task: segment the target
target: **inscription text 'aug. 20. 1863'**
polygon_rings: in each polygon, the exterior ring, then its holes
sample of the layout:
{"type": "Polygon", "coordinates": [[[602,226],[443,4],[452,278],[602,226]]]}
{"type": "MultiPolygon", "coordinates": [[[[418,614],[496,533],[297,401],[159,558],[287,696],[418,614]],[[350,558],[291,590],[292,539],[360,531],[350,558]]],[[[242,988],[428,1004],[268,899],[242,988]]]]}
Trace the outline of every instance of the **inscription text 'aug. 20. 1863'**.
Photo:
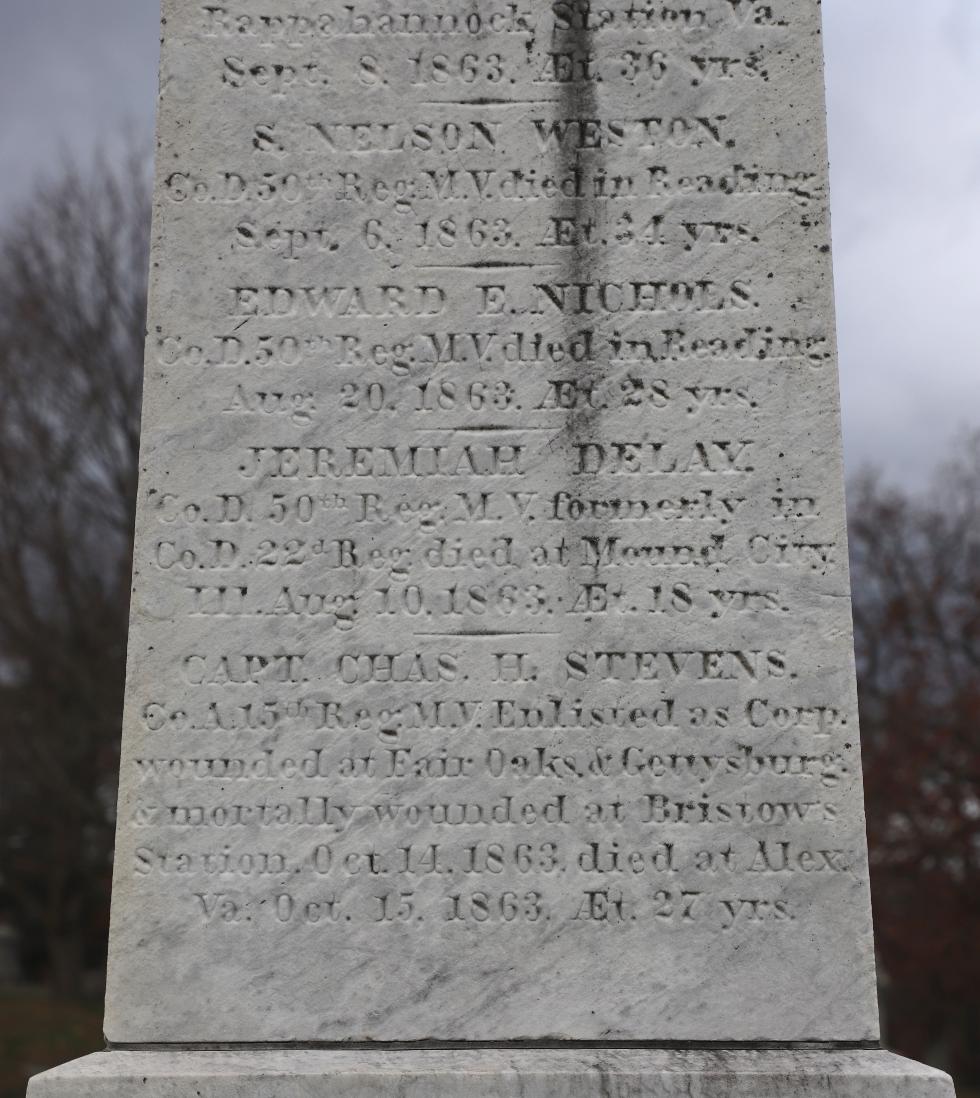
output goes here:
{"type": "Polygon", "coordinates": [[[112,1041],[868,1040],[876,1031],[841,475],[826,183],[819,11],[817,0],[547,1],[167,1],[144,432],[106,1031],[112,1041]]]}

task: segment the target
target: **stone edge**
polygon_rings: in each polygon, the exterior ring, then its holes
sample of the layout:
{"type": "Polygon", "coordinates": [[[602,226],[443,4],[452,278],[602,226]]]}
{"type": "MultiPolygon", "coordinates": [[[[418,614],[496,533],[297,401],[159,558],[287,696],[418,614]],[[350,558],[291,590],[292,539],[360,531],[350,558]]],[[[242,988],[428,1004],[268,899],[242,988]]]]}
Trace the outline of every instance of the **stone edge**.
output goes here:
{"type": "Polygon", "coordinates": [[[62,1098],[67,1095],[114,1094],[149,1090],[156,1084],[162,1093],[174,1094],[174,1086],[212,1083],[227,1086],[269,1081],[306,1085],[329,1078],[354,1088],[350,1093],[388,1092],[401,1098],[425,1094],[433,1084],[486,1084],[491,1076],[493,1094],[518,1098],[583,1093],[582,1084],[595,1078],[597,1095],[649,1093],[653,1088],[666,1095],[734,1095],[742,1092],[739,1081],[756,1093],[798,1095],[812,1090],[861,1098],[954,1098],[953,1080],[943,1072],[881,1050],[624,1049],[592,1048],[588,1049],[464,1049],[380,1051],[254,1049],[246,1051],[161,1050],[101,1052],[58,1067],[31,1079],[27,1098],[62,1098]],[[545,1087],[528,1086],[534,1076],[545,1087]]]}

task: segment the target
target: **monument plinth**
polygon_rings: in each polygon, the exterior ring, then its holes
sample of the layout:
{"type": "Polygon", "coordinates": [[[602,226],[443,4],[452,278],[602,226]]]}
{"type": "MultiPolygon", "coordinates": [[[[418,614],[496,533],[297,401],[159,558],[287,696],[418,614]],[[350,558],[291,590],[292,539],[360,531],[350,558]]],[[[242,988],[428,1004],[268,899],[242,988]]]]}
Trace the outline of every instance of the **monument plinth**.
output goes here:
{"type": "Polygon", "coordinates": [[[137,1093],[397,1094],[788,1093],[948,1095],[947,1077],[879,1052],[851,631],[831,274],[819,3],[703,0],[698,5],[560,2],[365,4],[166,0],[141,472],[106,1014],[107,1052],[35,1079],[32,1098],[137,1093]]]}

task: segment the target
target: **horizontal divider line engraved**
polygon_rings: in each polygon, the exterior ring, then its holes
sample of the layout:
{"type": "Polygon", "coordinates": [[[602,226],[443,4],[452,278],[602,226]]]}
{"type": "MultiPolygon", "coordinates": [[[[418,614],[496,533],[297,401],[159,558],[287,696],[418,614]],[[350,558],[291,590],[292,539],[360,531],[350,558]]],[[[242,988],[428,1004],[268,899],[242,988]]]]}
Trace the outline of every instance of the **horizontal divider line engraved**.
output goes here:
{"type": "Polygon", "coordinates": [[[344,1042],[150,1042],[138,1043],[106,1042],[106,1051],[132,1052],[175,1051],[199,1052],[204,1051],[228,1052],[294,1050],[366,1052],[404,1051],[563,1050],[675,1050],[818,1051],[881,1051],[881,1042],[869,1041],[743,1041],[632,1041],[534,1040],[453,1042],[432,1040],[409,1042],[356,1041],[344,1042]]]}
{"type": "Polygon", "coordinates": [[[503,261],[486,260],[469,263],[441,263],[415,264],[415,270],[445,269],[450,270],[476,270],[499,269],[554,269],[562,266],[561,262],[503,261]]]}
{"type": "Polygon", "coordinates": [[[492,424],[473,426],[422,426],[416,429],[420,432],[478,433],[519,433],[540,432],[551,433],[562,430],[562,424],[557,421],[554,425],[546,426],[529,425],[511,426],[505,426],[492,424]]]}
{"type": "Polygon", "coordinates": [[[473,98],[475,99],[446,99],[422,100],[419,105],[427,106],[432,105],[462,105],[480,107],[505,107],[547,104],[559,104],[563,101],[558,98],[545,98],[511,99],[473,98]]]}

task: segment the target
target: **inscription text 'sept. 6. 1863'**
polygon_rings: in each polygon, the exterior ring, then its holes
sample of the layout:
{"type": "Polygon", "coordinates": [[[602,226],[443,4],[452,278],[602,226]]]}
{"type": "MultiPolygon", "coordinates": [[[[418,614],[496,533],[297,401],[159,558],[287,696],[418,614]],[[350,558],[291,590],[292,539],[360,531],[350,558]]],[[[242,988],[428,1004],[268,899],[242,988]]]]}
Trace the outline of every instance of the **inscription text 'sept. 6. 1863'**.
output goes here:
{"type": "Polygon", "coordinates": [[[816,0],[646,2],[381,0],[167,0],[136,572],[111,946],[108,1034],[112,1041],[870,1040],[877,1034],[849,611],[827,217],[819,6],[816,0]]]}

